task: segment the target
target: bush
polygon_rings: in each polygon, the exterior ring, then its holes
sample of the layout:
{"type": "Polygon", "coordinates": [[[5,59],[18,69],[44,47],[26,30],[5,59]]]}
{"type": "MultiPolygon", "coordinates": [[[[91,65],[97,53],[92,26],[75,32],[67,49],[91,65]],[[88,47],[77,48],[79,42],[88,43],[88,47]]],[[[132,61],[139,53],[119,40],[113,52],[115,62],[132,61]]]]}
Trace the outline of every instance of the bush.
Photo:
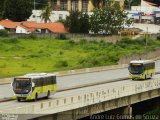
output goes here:
{"type": "Polygon", "coordinates": [[[19,51],[25,49],[23,46],[17,45],[15,45],[13,46],[7,50],[11,51],[19,51]]]}
{"type": "Polygon", "coordinates": [[[62,60],[58,61],[55,65],[55,67],[68,67],[68,62],[64,60],[62,60]]]}
{"type": "Polygon", "coordinates": [[[61,19],[56,22],[60,22],[65,25],[66,24],[66,20],[65,19],[61,19]]]}
{"type": "Polygon", "coordinates": [[[8,32],[5,30],[0,30],[0,37],[7,37],[8,36],[8,32]]]}
{"type": "Polygon", "coordinates": [[[25,67],[29,67],[30,69],[31,66],[27,64],[23,64],[20,66],[25,67]]]}
{"type": "Polygon", "coordinates": [[[82,58],[78,61],[78,65],[79,64],[84,67],[92,67],[96,66],[101,65],[101,62],[103,61],[98,61],[100,60],[96,57],[98,56],[91,56],[93,57],[89,56],[88,58],[82,58]]]}
{"type": "Polygon", "coordinates": [[[4,64],[6,63],[2,64],[1,63],[0,68],[6,68],[6,64],[4,64]]]}
{"type": "Polygon", "coordinates": [[[157,39],[158,40],[160,40],[160,34],[158,34],[157,39]]]}
{"type": "Polygon", "coordinates": [[[75,41],[71,40],[69,40],[69,44],[74,45],[75,43],[75,41]]]}
{"type": "Polygon", "coordinates": [[[1,39],[0,42],[6,43],[9,44],[7,43],[11,44],[14,44],[19,42],[17,38],[4,38],[6,39],[1,39]]]}

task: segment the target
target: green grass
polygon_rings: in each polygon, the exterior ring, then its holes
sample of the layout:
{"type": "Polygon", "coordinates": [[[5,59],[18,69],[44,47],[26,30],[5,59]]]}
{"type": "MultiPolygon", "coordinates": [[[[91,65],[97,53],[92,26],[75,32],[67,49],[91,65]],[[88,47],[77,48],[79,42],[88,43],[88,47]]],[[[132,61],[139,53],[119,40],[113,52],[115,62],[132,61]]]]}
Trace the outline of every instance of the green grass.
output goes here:
{"type": "MultiPolygon", "coordinates": [[[[75,42],[70,40],[50,39],[40,39],[33,37],[23,38],[1,37],[0,40],[0,77],[6,77],[19,75],[34,72],[51,72],[65,70],[82,68],[99,66],[103,66],[117,64],[118,61],[121,56],[126,55],[138,53],[143,53],[145,50],[145,45],[144,40],[133,40],[127,39],[127,38],[115,44],[109,43],[99,42],[87,42],[86,40],[82,40],[79,42],[75,42]]],[[[156,40],[148,40],[148,46],[147,51],[150,51],[155,49],[159,47],[160,45],[160,41],[156,40]]]]}

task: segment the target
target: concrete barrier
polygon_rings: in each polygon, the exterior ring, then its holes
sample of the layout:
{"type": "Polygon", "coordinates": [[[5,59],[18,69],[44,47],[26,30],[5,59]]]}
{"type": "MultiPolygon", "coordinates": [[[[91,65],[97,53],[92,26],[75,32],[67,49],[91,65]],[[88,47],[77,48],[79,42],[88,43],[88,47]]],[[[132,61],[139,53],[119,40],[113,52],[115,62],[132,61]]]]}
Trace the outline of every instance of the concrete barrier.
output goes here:
{"type": "MultiPolygon", "coordinates": [[[[120,65],[116,65],[108,66],[98,67],[88,68],[82,69],[70,70],[66,71],[54,72],[54,74],[56,74],[58,76],[66,76],[80,74],[90,73],[94,72],[103,71],[111,70],[124,68],[128,66],[127,64],[122,64],[120,65]]],[[[11,83],[12,79],[13,78],[1,78],[0,81],[0,85],[4,84],[8,84],[11,83]]]]}
{"type": "Polygon", "coordinates": [[[120,64],[122,65],[118,65],[106,66],[98,67],[88,68],[80,69],[72,70],[64,71],[56,72],[54,73],[58,76],[65,76],[79,74],[92,73],[93,72],[104,71],[118,69],[124,68],[129,66],[126,64],[120,64]]]}
{"type": "Polygon", "coordinates": [[[157,49],[157,50],[149,52],[147,52],[140,54],[136,54],[128,55],[121,57],[118,63],[121,64],[127,64],[132,60],[138,60],[143,59],[141,60],[145,59],[149,59],[156,60],[160,59],[160,49],[157,49]]]}
{"type": "Polygon", "coordinates": [[[0,81],[0,85],[6,84],[10,84],[13,78],[1,78],[0,81]]]}

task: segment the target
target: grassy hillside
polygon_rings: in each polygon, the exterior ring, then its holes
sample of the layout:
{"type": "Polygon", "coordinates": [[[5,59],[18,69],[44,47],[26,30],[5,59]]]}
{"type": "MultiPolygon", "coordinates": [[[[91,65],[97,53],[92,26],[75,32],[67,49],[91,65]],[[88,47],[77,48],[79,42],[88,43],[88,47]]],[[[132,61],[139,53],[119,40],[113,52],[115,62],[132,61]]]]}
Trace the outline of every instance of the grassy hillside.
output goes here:
{"type": "MultiPolygon", "coordinates": [[[[118,61],[120,57],[127,54],[140,53],[144,52],[145,50],[145,45],[144,40],[133,40],[125,39],[115,44],[110,43],[98,42],[100,43],[94,42],[88,42],[85,40],[81,40],[80,42],[76,42],[69,40],[47,39],[40,39],[32,37],[24,38],[19,38],[3,37],[5,38],[0,38],[0,77],[5,77],[18,75],[27,73],[36,72],[51,72],[70,69],[82,68],[98,66],[103,66],[117,64],[118,61]]],[[[149,40],[147,50],[149,51],[159,47],[160,45],[160,41],[156,40],[149,40]]]]}

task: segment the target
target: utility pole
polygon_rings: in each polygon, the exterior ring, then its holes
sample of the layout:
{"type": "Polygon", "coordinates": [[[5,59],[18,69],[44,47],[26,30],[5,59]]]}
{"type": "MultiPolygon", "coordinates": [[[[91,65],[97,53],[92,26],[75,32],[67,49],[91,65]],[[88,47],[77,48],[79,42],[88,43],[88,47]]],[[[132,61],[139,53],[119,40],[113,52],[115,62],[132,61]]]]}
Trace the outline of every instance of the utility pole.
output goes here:
{"type": "Polygon", "coordinates": [[[132,0],[127,0],[128,2],[129,10],[131,10],[131,6],[132,0]]]}
{"type": "Polygon", "coordinates": [[[48,4],[51,9],[51,0],[48,0],[48,4]]]}
{"type": "Polygon", "coordinates": [[[145,35],[145,49],[147,49],[148,39],[147,41],[148,37],[148,26],[147,29],[147,33],[145,35]]]}
{"type": "Polygon", "coordinates": [[[35,4],[36,6],[35,0],[34,1],[34,9],[35,11],[36,7],[35,4]]]}

